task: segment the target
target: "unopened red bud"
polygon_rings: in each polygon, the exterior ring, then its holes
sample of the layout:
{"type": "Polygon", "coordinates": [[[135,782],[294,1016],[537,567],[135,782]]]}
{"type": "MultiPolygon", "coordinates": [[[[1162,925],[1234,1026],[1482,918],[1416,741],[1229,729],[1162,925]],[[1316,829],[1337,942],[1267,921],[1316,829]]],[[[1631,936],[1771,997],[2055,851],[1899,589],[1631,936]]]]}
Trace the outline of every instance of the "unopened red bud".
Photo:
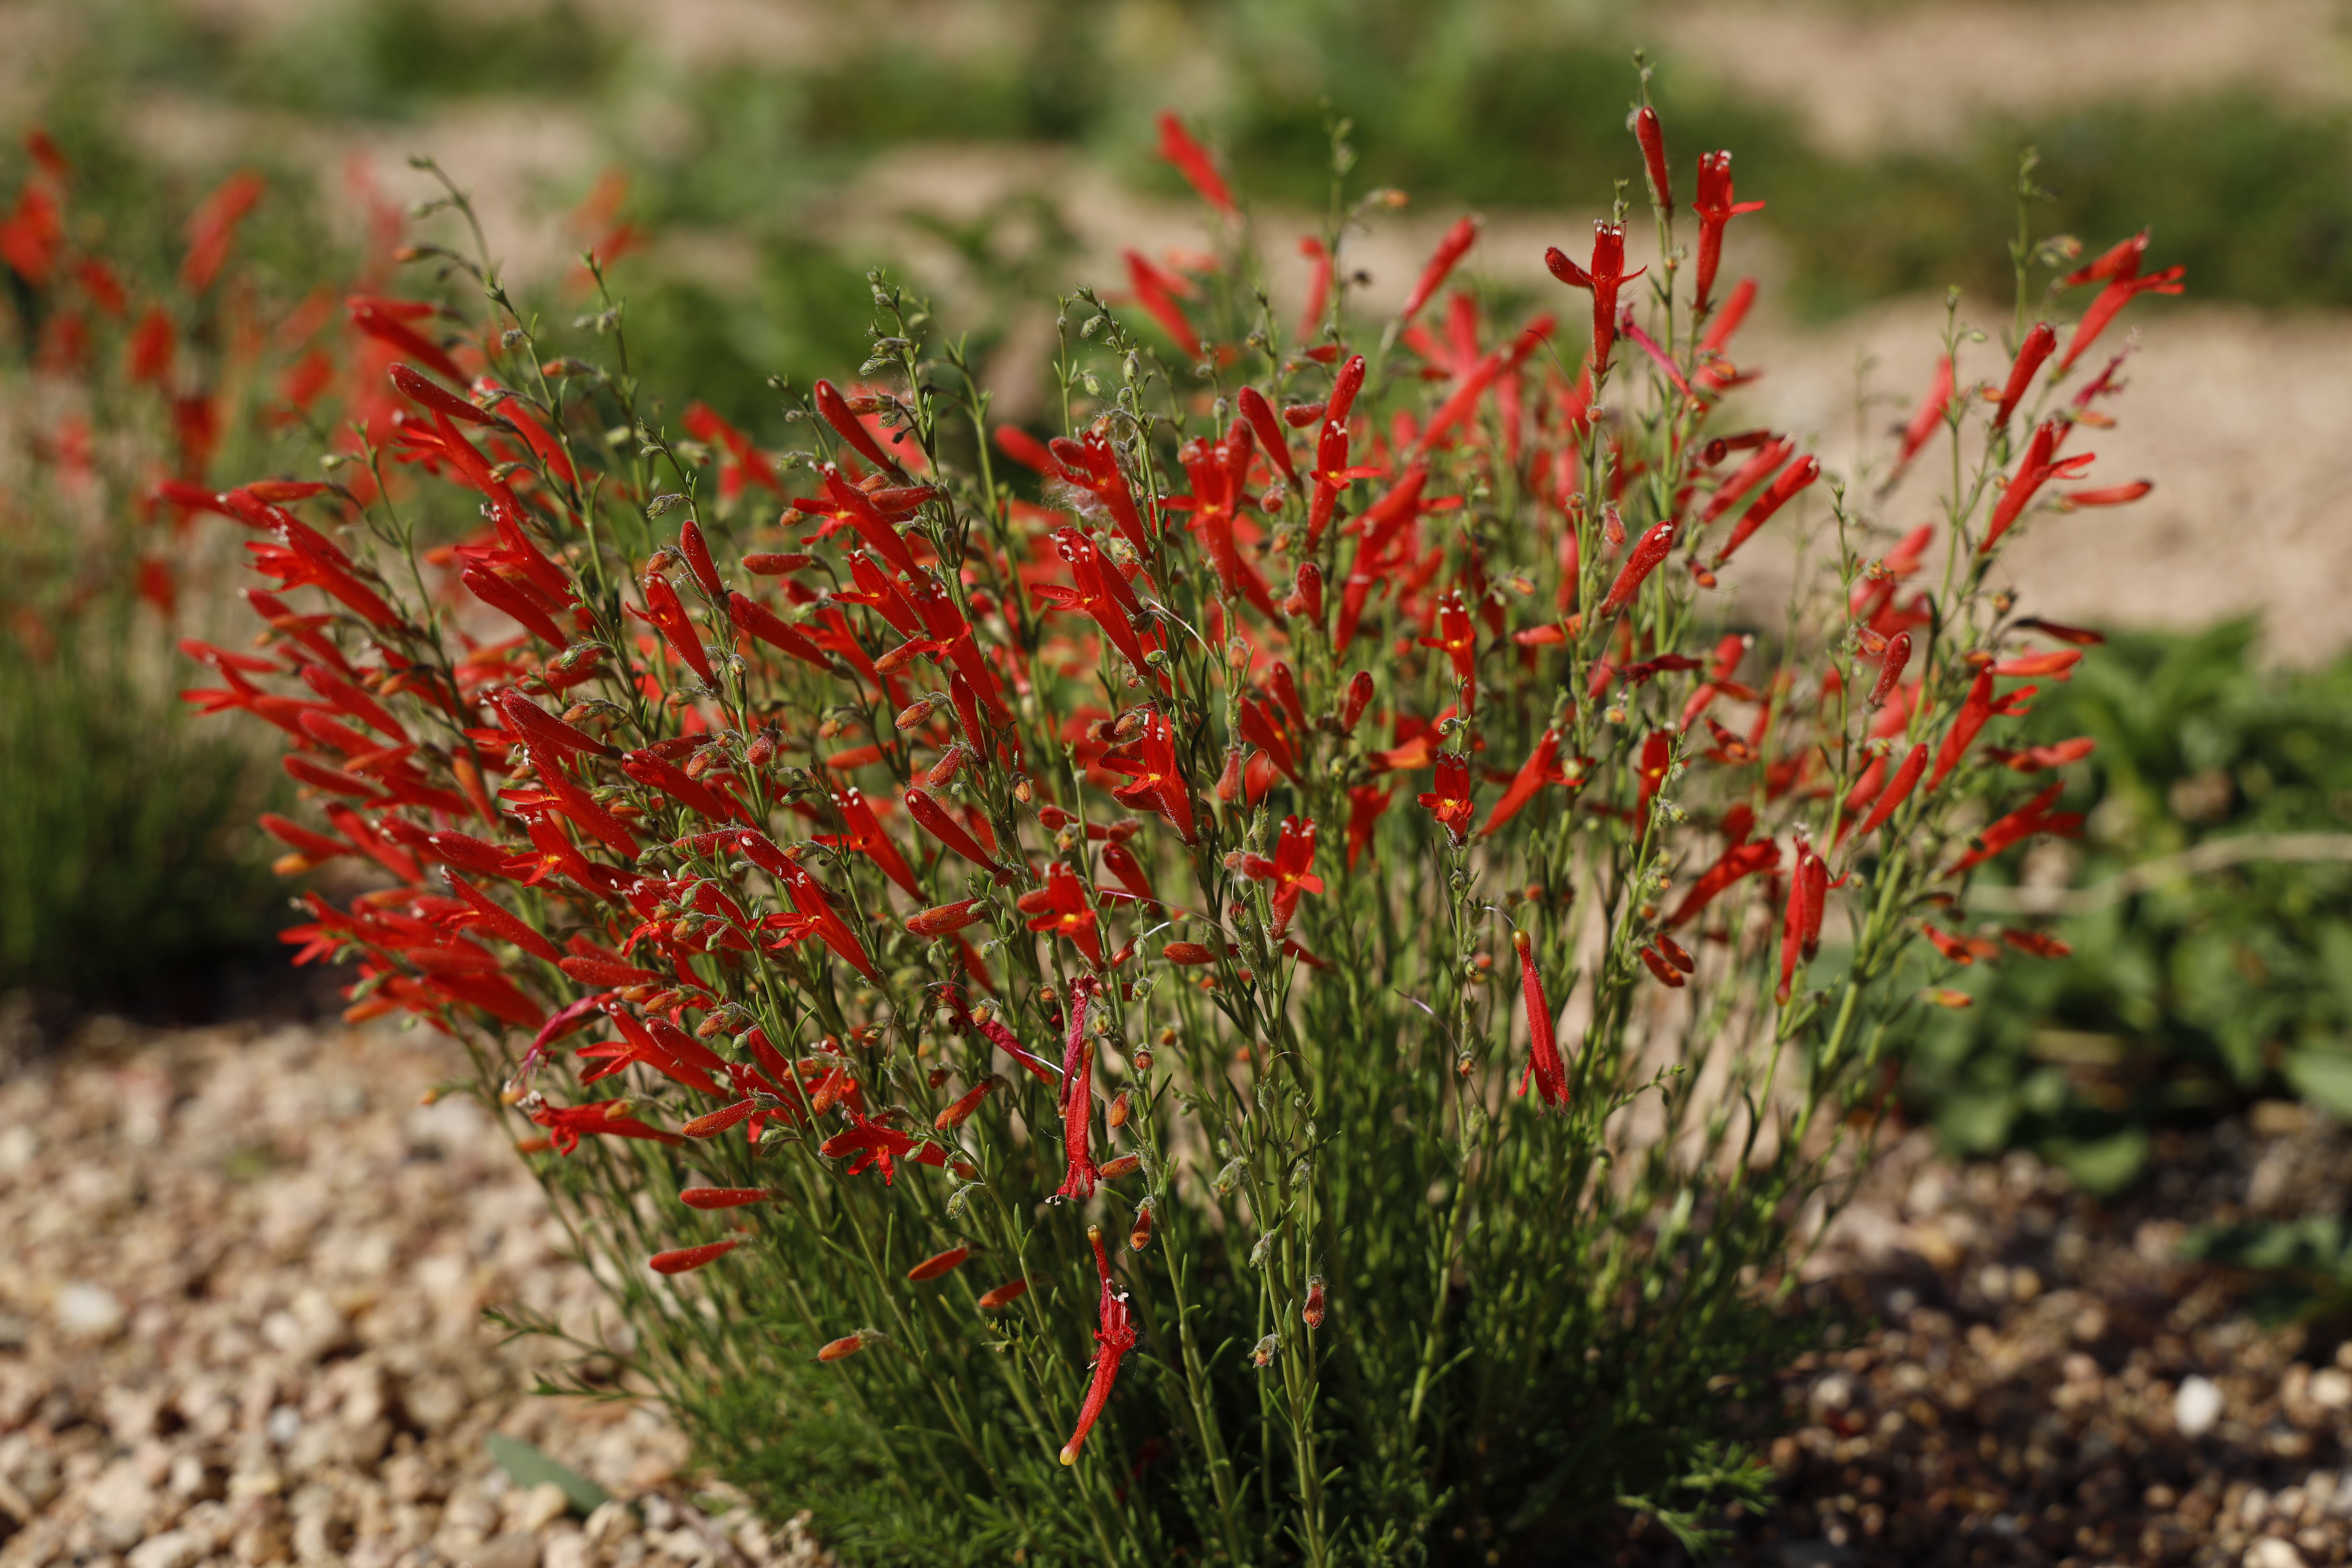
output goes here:
{"type": "Polygon", "coordinates": [[[735,1188],[697,1187],[684,1190],[678,1194],[681,1202],[698,1210],[718,1210],[769,1202],[775,1194],[762,1188],[735,1188]]]}
{"type": "Polygon", "coordinates": [[[1370,705],[1375,694],[1375,684],[1370,673],[1367,670],[1359,672],[1350,679],[1339,715],[1340,727],[1343,731],[1352,731],[1370,705]]]}
{"type": "Polygon", "coordinates": [[[1098,1173],[1102,1180],[1114,1180],[1131,1173],[1139,1169],[1142,1162],[1139,1154],[1129,1153],[1117,1157],[1104,1163],[1099,1167],[1098,1173]]]}
{"type": "Polygon", "coordinates": [[[1163,955],[1169,962],[1184,966],[1200,966],[1215,963],[1215,954],[1211,948],[1202,943],[1180,941],[1168,943],[1163,950],[1163,955]]]}
{"type": "Polygon", "coordinates": [[[970,1255],[970,1247],[960,1246],[932,1256],[917,1264],[908,1271],[907,1278],[909,1281],[921,1282],[935,1279],[950,1271],[967,1260],[970,1255]]]}
{"type": "Polygon", "coordinates": [[[682,1124],[679,1130],[684,1136],[697,1139],[713,1137],[748,1119],[755,1107],[749,1099],[696,1118],[682,1124]]]}
{"type": "Polygon", "coordinates": [[[799,570],[814,563],[814,556],[798,552],[761,552],[745,555],[742,563],[746,571],[757,575],[780,575],[799,570]]]}
{"type": "Polygon", "coordinates": [[[742,1244],[739,1239],[730,1239],[656,1254],[648,1259],[649,1267],[657,1273],[670,1275],[699,1269],[742,1244]]]}
{"type": "Polygon", "coordinates": [[[995,1310],[1018,1299],[1028,1290],[1028,1283],[1025,1279],[1016,1279],[990,1289],[978,1298],[978,1304],[983,1310],[995,1310]]]}
{"type": "Polygon", "coordinates": [[[1130,1114],[1132,1102],[1130,1091],[1122,1090],[1111,1102],[1107,1114],[1108,1126],[1115,1129],[1124,1126],[1130,1114]]]}
{"type": "Polygon", "coordinates": [[[861,1331],[826,1343],[818,1351],[816,1359],[822,1363],[837,1362],[859,1352],[866,1346],[869,1337],[866,1331],[861,1331]]]}
{"type": "Polygon", "coordinates": [[[1695,973],[1696,962],[1691,954],[1671,938],[1662,934],[1656,938],[1656,946],[1663,956],[1678,970],[1687,975],[1695,973]]]}
{"type": "Polygon", "coordinates": [[[1325,1319],[1327,1309],[1326,1283],[1322,1276],[1310,1276],[1302,1310],[1302,1318],[1308,1329],[1319,1329],[1325,1319]]]}
{"type": "Polygon", "coordinates": [[[910,731],[923,724],[941,706],[943,699],[941,694],[935,692],[927,695],[909,704],[899,711],[894,720],[894,727],[901,731],[910,731]]]}
{"type": "Polygon", "coordinates": [[[973,898],[925,910],[908,918],[906,924],[909,932],[929,938],[940,937],[965,928],[985,918],[989,903],[984,899],[973,898]]]}

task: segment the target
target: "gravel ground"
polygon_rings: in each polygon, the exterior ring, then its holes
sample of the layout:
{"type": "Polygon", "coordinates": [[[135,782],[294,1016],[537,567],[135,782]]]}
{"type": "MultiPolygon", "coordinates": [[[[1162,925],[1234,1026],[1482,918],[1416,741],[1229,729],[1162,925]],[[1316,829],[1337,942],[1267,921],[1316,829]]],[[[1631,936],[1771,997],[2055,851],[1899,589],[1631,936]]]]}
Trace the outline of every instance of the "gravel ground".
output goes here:
{"type": "MultiPolygon", "coordinates": [[[[598,1300],[587,1273],[566,1261],[540,1195],[487,1117],[466,1099],[419,1100],[464,1064],[449,1043],[423,1034],[256,1024],[152,1033],[100,1017],[18,1068],[0,1089],[0,1568],[51,1563],[181,1568],[211,1563],[580,1568],[600,1563],[826,1563],[801,1529],[764,1531],[737,1497],[690,1472],[685,1441],[650,1405],[530,1398],[532,1346],[499,1346],[479,1309],[519,1302],[588,1330],[598,1300]],[[617,1500],[583,1521],[555,1489],[512,1484],[486,1450],[492,1431],[533,1442],[617,1500]]],[[[2352,1348],[2300,1328],[2263,1329],[2236,1309],[2243,1281],[2176,1259],[2184,1229],[2201,1222],[2336,1212],[2352,1171],[2352,1135],[2294,1106],[2272,1104],[2208,1132],[2163,1136],[2153,1184],[2126,1202],[2098,1203],[2029,1156],[1954,1168],[1918,1133],[1891,1147],[1808,1268],[1808,1289],[1845,1336],[1789,1376],[1790,1432],[1770,1449],[1782,1483],[1774,1507],[1734,1521],[1737,1562],[1795,1568],[1919,1563],[2307,1565],[2345,1561],[2352,1530],[2352,1348]]],[[[1621,1562],[1681,1562],[1655,1531],[1633,1532],[1621,1562]]]]}
{"type": "Polygon", "coordinates": [[[587,1328],[598,1299],[587,1272],[567,1262],[538,1189],[478,1105],[455,1096],[419,1105],[431,1083],[464,1070],[454,1046],[425,1034],[248,1026],[146,1034],[100,1017],[0,1086],[0,1568],[54,1563],[177,1568],[210,1563],[586,1568],[602,1563],[819,1564],[830,1561],[793,1528],[771,1535],[732,1498],[691,1476],[683,1438],[648,1405],[530,1398],[531,1346],[499,1348],[479,1309],[517,1302],[587,1328]],[[513,1485],[485,1447],[492,1431],[528,1440],[620,1499],[580,1520],[557,1488],[513,1485]]]}
{"type": "MultiPolygon", "coordinates": [[[[2160,1134],[2150,1183],[2128,1199],[2105,1205],[2074,1190],[2063,1173],[2025,1154],[1956,1168],[1936,1157],[1931,1136],[1920,1132],[1890,1149],[1806,1270],[1813,1300],[1858,1331],[1797,1367],[1786,1383],[1793,1430],[1771,1446],[1780,1497],[1765,1515],[1737,1520],[1737,1561],[1796,1568],[1964,1564],[2181,1564],[2284,1568],[2347,1562],[2352,1519],[2352,1344],[2304,1327],[2264,1329],[2237,1309],[2249,1280],[2178,1259],[2180,1239],[2192,1226],[2339,1213],[2352,1169],[2352,1134],[2296,1105],[2271,1101],[2208,1132],[2160,1134]]],[[[1682,1558],[1635,1541],[1621,1560],[1661,1563],[1682,1558]]]]}

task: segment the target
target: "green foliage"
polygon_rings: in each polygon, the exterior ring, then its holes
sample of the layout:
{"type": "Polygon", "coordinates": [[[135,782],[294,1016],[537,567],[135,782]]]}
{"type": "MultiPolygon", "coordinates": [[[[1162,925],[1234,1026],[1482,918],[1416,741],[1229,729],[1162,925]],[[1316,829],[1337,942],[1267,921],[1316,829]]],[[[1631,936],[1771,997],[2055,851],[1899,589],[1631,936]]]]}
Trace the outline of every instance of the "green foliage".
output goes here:
{"type": "Polygon", "coordinates": [[[106,633],[88,627],[47,659],[36,660],[18,642],[0,637],[0,991],[20,986],[89,999],[131,999],[268,938],[280,900],[250,822],[274,794],[275,770],[239,737],[189,722],[152,669],[133,668],[115,626],[106,633]]]}
{"type": "MultiPolygon", "coordinates": [[[[2060,925],[2074,956],[2051,963],[2012,954],[1973,973],[1974,1009],[1949,1015],[1929,1033],[1912,1068],[1911,1093],[1957,1147],[1974,1152],[2025,1143],[2065,1160],[2088,1184],[2111,1191],[2138,1175],[2153,1125],[2213,1118],[2262,1095],[2301,1094],[2338,1116],[2352,1116],[2352,864],[2260,858],[2157,880],[2147,890],[2060,925]]],[[[2069,684],[2049,689],[2030,723],[2039,742],[2087,734],[2098,742],[2078,802],[2092,816],[2078,886],[2093,887],[2133,866],[2224,841],[2345,833],[2352,823],[2352,659],[2310,672],[2263,671],[2253,662],[2254,626],[2241,620],[2193,635],[2130,634],[2093,651],[2069,684]]]]}

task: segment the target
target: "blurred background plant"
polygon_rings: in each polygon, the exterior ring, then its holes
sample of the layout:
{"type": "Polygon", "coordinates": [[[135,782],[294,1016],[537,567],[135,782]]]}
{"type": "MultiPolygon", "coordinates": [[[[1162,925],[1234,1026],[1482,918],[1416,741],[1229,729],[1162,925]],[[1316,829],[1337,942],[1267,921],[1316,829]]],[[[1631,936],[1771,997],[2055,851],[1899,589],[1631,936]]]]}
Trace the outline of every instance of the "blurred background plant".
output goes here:
{"type": "Polygon", "coordinates": [[[2027,1145],[2058,1159],[2094,1190],[2115,1191],[2142,1175],[2157,1128],[2216,1120],[2263,1097],[2301,1096],[2329,1113],[2352,1119],[2352,659],[2306,672],[2259,668],[2253,623],[2236,619],[2199,633],[2119,635],[2042,701],[2029,724],[2038,743],[2086,735],[2097,742],[2071,805],[2089,814],[2072,889],[1979,889],[1976,910],[2072,913],[2058,929],[2074,952],[2064,963],[1979,964],[1973,971],[1974,1008],[1947,1015],[1927,1035],[1913,1065],[1909,1097],[1955,1150],[1974,1153],[2027,1145]]]}

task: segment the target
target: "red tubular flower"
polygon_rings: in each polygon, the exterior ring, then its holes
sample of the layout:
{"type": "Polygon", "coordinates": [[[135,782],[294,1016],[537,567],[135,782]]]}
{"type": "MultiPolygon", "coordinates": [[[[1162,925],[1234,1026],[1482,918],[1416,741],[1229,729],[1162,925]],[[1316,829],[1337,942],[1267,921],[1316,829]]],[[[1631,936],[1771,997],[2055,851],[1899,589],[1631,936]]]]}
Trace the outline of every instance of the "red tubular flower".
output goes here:
{"type": "Polygon", "coordinates": [[[1435,760],[1434,789],[1418,795],[1418,803],[1432,813],[1440,825],[1445,828],[1456,847],[1465,843],[1468,825],[1473,813],[1468,757],[1455,752],[1441,752],[1435,760]]]}
{"type": "Polygon", "coordinates": [[[821,417],[873,467],[903,476],[905,470],[875,439],[839,392],[829,381],[819,379],[813,387],[813,400],[821,417]]]}
{"type": "Polygon", "coordinates": [[[1196,356],[1202,352],[1202,341],[1183,312],[1177,297],[1189,289],[1182,280],[1152,264],[1136,250],[1124,251],[1130,289],[1138,304],[1150,315],[1187,356],[1196,356]]]}
{"type": "Polygon", "coordinates": [[[2042,488],[2053,478],[2073,477],[2092,461],[2095,454],[2083,454],[2066,459],[2052,460],[2064,432],[2054,420],[2038,426],[2015,475],[2011,479],[1992,513],[1978,552],[1989,554],[2042,488]]]}
{"type": "Polygon", "coordinates": [[[515,731],[530,740],[567,753],[610,758],[621,754],[613,747],[551,714],[524,693],[510,687],[498,694],[499,707],[515,731]]]}
{"type": "Polygon", "coordinates": [[[1135,1346],[1139,1338],[1126,1297],[1112,1283],[1099,1226],[1089,1226],[1087,1234],[1097,1262],[1100,1289],[1097,1339],[1098,1348],[1089,1385],[1072,1436],[1060,1452],[1061,1464],[1075,1466],[1085,1440],[1098,1419],[1111,1394],[1123,1356],[1135,1346]]]}
{"type": "Polygon", "coordinates": [[[1935,767],[1927,784],[1930,794],[1937,790],[1958,763],[1993,713],[1993,674],[1990,668],[1979,669],[1950,731],[1947,734],[1937,754],[1935,767]]]}
{"type": "Polygon", "coordinates": [[[1525,931],[1514,931],[1513,941],[1522,965],[1523,1000],[1530,1037],[1530,1056],[1517,1092],[1524,1097],[1531,1079],[1536,1086],[1542,1107],[1548,1110],[1567,1106],[1570,1098],[1564,1063],[1558,1049],[1554,1012],[1546,995],[1530,938],[1525,931]]]}
{"type": "Polygon", "coordinates": [[[1973,964],[1977,956],[1968,942],[1940,930],[1931,923],[1922,922],[1921,931],[1933,947],[1948,962],[1963,966],[1973,964]]]}
{"type": "Polygon", "coordinates": [[[2149,230],[2144,228],[2139,233],[2116,244],[2093,261],[2067,275],[2062,281],[2062,287],[2074,288],[2095,282],[2105,282],[2136,276],[2150,241],[2149,230]]]}
{"type": "Polygon", "coordinates": [[[831,670],[833,660],[815,643],[762,605],[739,591],[727,595],[730,618],[738,629],[820,669],[831,670]]]}
{"type": "Polygon", "coordinates": [[[1561,282],[1591,292],[1593,300],[1591,367],[1596,377],[1606,374],[1614,342],[1619,292],[1622,285],[1645,273],[1646,267],[1628,275],[1623,270],[1624,233],[1622,225],[1596,220],[1594,242],[1589,268],[1579,266],[1556,247],[1546,251],[1548,269],[1561,282]]]}
{"type": "Polygon", "coordinates": [[[346,317],[353,329],[422,363],[450,383],[463,384],[465,374],[450,355],[410,324],[431,317],[436,308],[427,302],[393,300],[377,296],[353,295],[346,299],[346,317]]]}
{"type": "Polygon", "coordinates": [[[644,577],[642,584],[649,612],[637,616],[651,625],[677,654],[707,684],[715,684],[715,673],[703,644],[675,590],[662,574],[653,573],[644,577]]]}
{"type": "Polygon", "coordinates": [[[2059,938],[2048,934],[2012,928],[2002,928],[2001,938],[2013,947],[2035,956],[2053,959],[2070,956],[2073,951],[2070,945],[2059,938]]]}
{"type": "Polygon", "coordinates": [[[1779,865],[1781,851],[1771,839],[1737,843],[1727,849],[1721,858],[1700,877],[1665,923],[1668,929],[1679,927],[1701,913],[1711,901],[1747,876],[1774,870],[1779,865]]]}
{"type": "Polygon", "coordinates": [[[672,1275],[701,1268],[742,1244],[740,1239],[728,1239],[656,1254],[648,1259],[649,1267],[657,1273],[672,1275]]]}
{"type": "Polygon", "coordinates": [[[1767,490],[1754,501],[1713,558],[1712,567],[1719,569],[1736,550],[1757,531],[1789,500],[1816,481],[1822,473],[1819,458],[1810,457],[1784,469],[1767,490]]]}
{"type": "Polygon", "coordinates": [[[1322,894],[1326,889],[1321,879],[1310,873],[1318,828],[1313,821],[1287,816],[1282,822],[1273,861],[1265,878],[1275,884],[1271,899],[1274,918],[1270,933],[1277,941],[1287,932],[1301,897],[1307,893],[1322,894]]]}
{"type": "Polygon", "coordinates": [[[236,230],[264,193],[265,185],[258,174],[242,171],[229,177],[200,204],[188,221],[189,247],[181,268],[181,283],[190,294],[201,294],[210,287],[228,256],[236,230]]]}
{"type": "Polygon", "coordinates": [[[751,827],[755,820],[750,812],[715,785],[697,780],[648,748],[626,753],[621,760],[622,773],[636,783],[664,794],[714,824],[733,818],[751,827]]]}
{"type": "Polygon", "coordinates": [[[1787,1005],[1800,958],[1811,958],[1818,949],[1827,889],[1826,865],[1808,843],[1799,840],[1798,863],[1792,877],[1784,926],[1780,976],[1775,1001],[1787,1005]]]}
{"type": "Polygon", "coordinates": [[[844,1173],[854,1177],[871,1166],[880,1171],[887,1187],[893,1184],[895,1162],[913,1152],[918,1145],[913,1138],[871,1121],[846,1103],[841,1108],[852,1123],[850,1128],[829,1138],[819,1147],[819,1153],[829,1160],[851,1156],[844,1173]]]}
{"type": "Polygon", "coordinates": [[[1687,984],[1684,975],[1674,967],[1661,952],[1651,946],[1644,946],[1638,951],[1638,956],[1655,979],[1671,989],[1681,989],[1687,984]]]}
{"type": "Polygon", "coordinates": [[[1180,119],[1173,111],[1162,110],[1158,119],[1159,136],[1158,155],[1179,170],[1199,195],[1228,218],[1239,216],[1236,203],[1206,149],[1191,135],[1180,119]]]}
{"type": "Polygon", "coordinates": [[[1879,671],[1867,699],[1867,706],[1874,710],[1883,708],[1906,667],[1913,648],[1912,637],[1908,632],[1903,632],[1891,638],[1883,654],[1879,671]]]}
{"type": "Polygon", "coordinates": [[[1339,718],[1341,730],[1352,732],[1371,703],[1376,692],[1375,683],[1369,670],[1360,670],[1351,679],[1343,700],[1339,718]]]}
{"type": "Polygon", "coordinates": [[[1959,875],[2034,834],[2045,832],[2070,837],[2079,829],[2083,819],[2080,814],[2050,812],[2064,787],[2063,783],[2053,783],[2026,804],[1987,826],[1977,836],[1976,846],[1944,873],[1947,877],[1959,875]]]}
{"type": "Polygon", "coordinates": [[[1985,753],[1988,759],[2019,773],[2030,774],[2056,768],[2080,760],[2091,754],[2095,748],[2095,742],[2088,737],[2078,737],[2066,741],[2016,750],[1988,747],[1985,753]]]}
{"type": "Polygon", "coordinates": [[[1280,420],[1269,403],[1255,387],[1244,385],[1236,393],[1236,407],[1256,435],[1257,442],[1292,486],[1298,484],[1298,477],[1280,420]]]}
{"type": "Polygon", "coordinates": [[[1082,1200],[1091,1197],[1099,1173],[1091,1157],[1090,1142],[1093,1097],[1092,1077],[1093,1045],[1087,1030],[1087,1015],[1097,986],[1093,975],[1080,976],[1071,986],[1068,1026],[1058,1099],[1064,1123],[1066,1165],[1066,1177],[1056,1194],[1058,1198],[1082,1200]]]}
{"type": "Polygon", "coordinates": [[[909,788],[901,798],[911,817],[931,836],[958,855],[990,871],[1000,883],[1012,881],[1014,874],[990,856],[984,847],[942,806],[924,790],[909,788]]]}
{"type": "Polygon", "coordinates": [[[1439,599],[1437,637],[1418,638],[1418,646],[1443,651],[1447,656],[1456,680],[1462,684],[1464,693],[1463,705],[1465,710],[1475,706],[1475,637],[1472,622],[1459,591],[1449,591],[1439,599]]]}
{"type": "Polygon", "coordinates": [[[1482,837],[1490,837],[1515,817],[1538,795],[1545,784],[1566,782],[1559,763],[1559,732],[1555,729],[1546,730],[1479,831],[1482,837]]]}
{"type": "Polygon", "coordinates": [[[2056,338],[2055,329],[2048,321],[2039,321],[2029,331],[2021,345],[1993,416],[1993,424],[1996,428],[2005,427],[2035,374],[2054,349],[2056,338]]]}
{"type": "Polygon", "coordinates": [[[2185,266],[2175,265],[2158,273],[2139,278],[2118,277],[2107,283],[2082,317],[2056,369],[2062,376],[2101,334],[2125,306],[2143,292],[2177,296],[2184,290],[2185,266]]]}
{"type": "Polygon", "coordinates": [[[1775,437],[1766,439],[1751,458],[1720,482],[1699,517],[1696,528],[1701,531],[1746,496],[1748,491],[1772,475],[1794,452],[1794,442],[1775,437]]]}
{"type": "Polygon", "coordinates": [[[1066,864],[1056,861],[1049,868],[1045,887],[1023,894],[1016,902],[1020,911],[1032,917],[1026,929],[1068,939],[1096,970],[1104,965],[1098,933],[1098,919],[1088,901],[1084,885],[1066,864]]]}
{"type": "Polygon", "coordinates": [[[1143,864],[1124,844],[1114,841],[1104,845],[1101,853],[1102,863],[1136,899],[1157,902],[1158,897],[1143,864]]]}
{"type": "Polygon", "coordinates": [[[2154,486],[2151,481],[2140,480],[2116,486],[2064,492],[2061,499],[2064,508],[2068,510],[2084,507],[2101,507],[2125,505],[2135,502],[2152,491],[2154,486]]]}
{"type": "Polygon", "coordinates": [[[1155,710],[1146,710],[1142,729],[1131,749],[1139,754],[1131,758],[1105,756],[1104,766],[1130,774],[1132,782],[1113,789],[1114,798],[1131,808],[1155,811],[1167,819],[1189,846],[1197,837],[1192,797],[1175,754],[1172,728],[1165,716],[1155,710]]]}
{"type": "Polygon", "coordinates": [[[1644,105],[1638,109],[1633,118],[1633,129],[1643,157],[1654,203],[1662,213],[1671,214],[1675,207],[1661,121],[1654,108],[1644,105]]]}
{"type": "Polygon", "coordinates": [[[1649,529],[1636,542],[1596,615],[1601,617],[1612,616],[1628,606],[1645,581],[1672,552],[1676,524],[1671,518],[1649,529]]]}
{"type": "Polygon", "coordinates": [[[1858,837],[1866,837],[1885,824],[1909,795],[1917,784],[1927,763],[1928,749],[1924,742],[1915,746],[1877,800],[1869,816],[1856,831],[1858,837]]]}
{"type": "Polygon", "coordinates": [[[1356,869],[1362,853],[1369,846],[1373,826],[1392,802],[1393,791],[1376,788],[1370,784],[1359,784],[1349,788],[1349,816],[1347,829],[1347,865],[1351,873],[1356,869]]]}
{"type": "Polygon", "coordinates": [[[450,883],[474,912],[474,919],[484,931],[512,942],[545,961],[557,962],[562,952],[547,938],[460,877],[450,875],[450,883]]]}
{"type": "Polygon", "coordinates": [[[1735,203],[1730,153],[1723,151],[1699,156],[1697,170],[1697,194],[1692,206],[1700,222],[1700,238],[1696,266],[1693,311],[1702,319],[1708,313],[1711,292],[1718,269],[1723,232],[1731,217],[1762,209],[1764,202],[1735,203]]]}
{"type": "Polygon", "coordinates": [[[934,1122],[935,1130],[944,1131],[961,1125],[970,1119],[988,1094],[1004,1086],[1004,1080],[992,1073],[982,1079],[946,1109],[940,1112],[934,1122]]]}
{"type": "Polygon", "coordinates": [[[1436,292],[1464,254],[1473,246],[1478,235],[1479,220],[1474,216],[1465,216],[1449,227],[1406,299],[1400,313],[1400,320],[1409,322],[1436,292]]]}
{"type": "Polygon", "coordinates": [[[1637,771],[1639,794],[1633,825],[1639,833],[1650,832],[1652,805],[1664,784],[1671,766],[1675,731],[1668,730],[1654,731],[1645,737],[1637,771]]]}
{"type": "Polygon", "coordinates": [[[171,378],[176,346],[176,333],[169,316],[158,306],[150,308],[133,330],[127,347],[129,379],[133,383],[165,388],[171,378]]]}
{"type": "Polygon", "coordinates": [[[1303,340],[1314,340],[1322,326],[1328,297],[1332,270],[1332,258],[1319,239],[1314,237],[1303,237],[1298,243],[1298,252],[1309,262],[1309,277],[1297,336],[1303,340]]]}
{"type": "Polygon", "coordinates": [[[1894,474],[1899,476],[1946,418],[1954,389],[1954,361],[1948,355],[1939,360],[1931,387],[1906,430],[1894,474]]]}

